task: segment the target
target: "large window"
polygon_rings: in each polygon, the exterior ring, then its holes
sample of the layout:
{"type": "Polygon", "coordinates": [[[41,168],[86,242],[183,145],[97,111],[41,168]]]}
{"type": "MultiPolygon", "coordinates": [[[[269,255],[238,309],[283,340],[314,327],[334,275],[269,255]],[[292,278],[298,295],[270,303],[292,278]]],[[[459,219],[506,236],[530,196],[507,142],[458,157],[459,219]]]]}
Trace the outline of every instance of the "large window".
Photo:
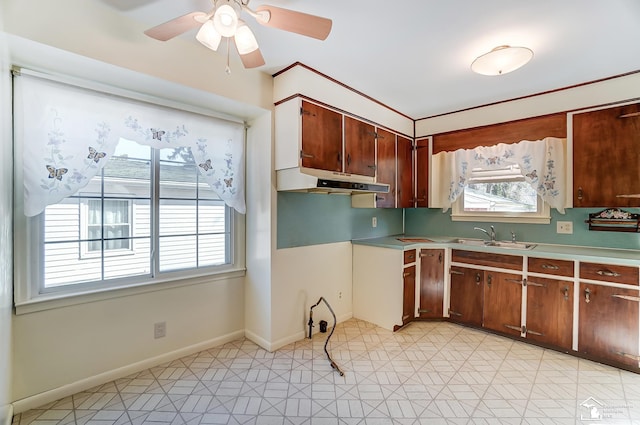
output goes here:
{"type": "Polygon", "coordinates": [[[43,273],[41,277],[40,293],[60,291],[62,286],[75,291],[82,287],[111,286],[126,278],[153,278],[167,272],[181,271],[184,275],[232,264],[232,236],[233,211],[222,202],[208,184],[202,182],[195,162],[189,148],[155,149],[122,139],[109,163],[81,192],[46,208],[42,218],[44,237],[43,273]],[[158,180],[154,182],[157,171],[158,180]]]}
{"type": "Polygon", "coordinates": [[[16,275],[15,298],[18,311],[37,310],[39,302],[72,303],[123,293],[113,289],[141,292],[152,285],[170,286],[238,276],[244,274],[244,127],[242,123],[174,107],[168,107],[65,84],[45,78],[22,74],[14,79],[14,120],[16,167],[15,186],[16,192],[15,229],[16,275]]]}

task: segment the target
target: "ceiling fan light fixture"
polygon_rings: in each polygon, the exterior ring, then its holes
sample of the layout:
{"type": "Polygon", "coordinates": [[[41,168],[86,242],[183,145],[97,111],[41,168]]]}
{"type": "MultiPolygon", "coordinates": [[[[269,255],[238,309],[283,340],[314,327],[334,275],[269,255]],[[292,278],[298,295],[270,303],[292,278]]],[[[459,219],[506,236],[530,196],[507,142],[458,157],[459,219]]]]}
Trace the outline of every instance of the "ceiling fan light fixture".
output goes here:
{"type": "Polygon", "coordinates": [[[220,33],[216,30],[214,25],[211,20],[205,21],[196,35],[196,39],[202,44],[206,47],[214,51],[217,51],[222,37],[220,33]]]}
{"type": "Polygon", "coordinates": [[[525,47],[516,47],[504,45],[499,46],[484,54],[476,58],[471,65],[471,69],[475,72],[479,74],[492,76],[505,74],[514,71],[529,62],[533,56],[533,51],[525,47]]]}
{"type": "Polygon", "coordinates": [[[238,26],[234,37],[237,49],[240,55],[244,55],[253,52],[259,48],[258,43],[253,33],[243,20],[239,20],[238,26]]]}
{"type": "Polygon", "coordinates": [[[237,4],[232,0],[220,0],[216,2],[216,9],[213,18],[213,24],[219,34],[225,37],[230,37],[234,36],[237,29],[239,19],[238,16],[237,4]]]}

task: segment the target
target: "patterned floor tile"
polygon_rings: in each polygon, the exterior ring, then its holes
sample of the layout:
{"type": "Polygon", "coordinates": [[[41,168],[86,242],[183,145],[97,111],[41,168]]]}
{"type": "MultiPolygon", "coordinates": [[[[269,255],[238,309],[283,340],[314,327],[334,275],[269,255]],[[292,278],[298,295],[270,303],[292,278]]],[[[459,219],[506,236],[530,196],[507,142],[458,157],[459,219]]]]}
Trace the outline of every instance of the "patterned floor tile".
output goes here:
{"type": "Polygon", "coordinates": [[[417,425],[422,424],[473,425],[506,424],[546,425],[584,424],[580,417],[593,412],[588,406],[619,416],[617,423],[640,423],[640,375],[632,373],[499,336],[445,322],[415,322],[395,333],[359,320],[352,319],[338,325],[328,346],[333,359],[345,373],[342,377],[331,367],[324,351],[326,334],[316,334],[271,353],[244,338],[145,370],[14,416],[12,425],[147,425],[256,424],[417,425]]]}

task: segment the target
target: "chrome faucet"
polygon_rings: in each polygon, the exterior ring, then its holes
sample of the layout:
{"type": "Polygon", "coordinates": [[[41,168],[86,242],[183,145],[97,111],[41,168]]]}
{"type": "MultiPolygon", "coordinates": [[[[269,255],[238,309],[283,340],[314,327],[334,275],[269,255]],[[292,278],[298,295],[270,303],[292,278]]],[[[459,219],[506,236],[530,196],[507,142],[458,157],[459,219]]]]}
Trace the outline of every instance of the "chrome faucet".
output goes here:
{"type": "Polygon", "coordinates": [[[487,231],[486,229],[478,227],[474,227],[474,230],[478,230],[483,232],[488,236],[490,237],[490,241],[491,243],[495,243],[496,241],[496,232],[494,226],[490,226],[490,231],[487,231]]]}

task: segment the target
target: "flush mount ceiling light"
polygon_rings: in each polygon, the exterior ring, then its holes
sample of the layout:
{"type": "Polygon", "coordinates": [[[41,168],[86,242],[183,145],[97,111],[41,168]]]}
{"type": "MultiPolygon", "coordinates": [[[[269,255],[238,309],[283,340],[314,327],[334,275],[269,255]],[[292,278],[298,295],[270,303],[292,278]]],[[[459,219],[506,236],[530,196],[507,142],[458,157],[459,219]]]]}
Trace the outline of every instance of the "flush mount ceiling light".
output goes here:
{"type": "Polygon", "coordinates": [[[515,47],[504,45],[494,48],[489,52],[478,57],[471,63],[471,69],[478,74],[494,76],[501,75],[511,72],[521,67],[530,61],[533,56],[533,51],[525,47],[515,47]]]}
{"type": "Polygon", "coordinates": [[[260,5],[254,10],[249,7],[250,0],[210,0],[213,8],[208,12],[192,12],[146,30],[145,35],[160,41],[167,41],[194,28],[200,27],[195,39],[211,50],[217,51],[223,37],[227,42],[227,72],[229,72],[229,47],[230,41],[234,43],[245,68],[255,68],[265,64],[255,36],[249,27],[240,17],[242,11],[254,18],[257,24],[299,34],[320,40],[325,40],[331,31],[332,23],[330,19],[269,5],[260,5]]]}

